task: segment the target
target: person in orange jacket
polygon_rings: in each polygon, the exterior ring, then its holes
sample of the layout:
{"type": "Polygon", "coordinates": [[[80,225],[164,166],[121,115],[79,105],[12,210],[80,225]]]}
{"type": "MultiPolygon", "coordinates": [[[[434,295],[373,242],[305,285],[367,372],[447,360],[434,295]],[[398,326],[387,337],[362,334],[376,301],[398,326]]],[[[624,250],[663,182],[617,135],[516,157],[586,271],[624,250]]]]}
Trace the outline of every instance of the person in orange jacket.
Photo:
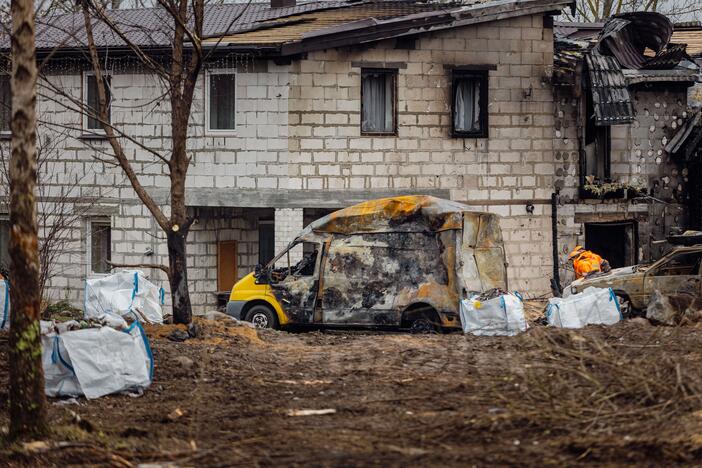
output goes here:
{"type": "Polygon", "coordinates": [[[578,279],[589,276],[591,274],[598,272],[607,272],[611,270],[611,268],[608,261],[595,253],[587,250],[581,246],[576,246],[574,250],[569,255],[568,260],[572,261],[577,280],[578,279]]]}

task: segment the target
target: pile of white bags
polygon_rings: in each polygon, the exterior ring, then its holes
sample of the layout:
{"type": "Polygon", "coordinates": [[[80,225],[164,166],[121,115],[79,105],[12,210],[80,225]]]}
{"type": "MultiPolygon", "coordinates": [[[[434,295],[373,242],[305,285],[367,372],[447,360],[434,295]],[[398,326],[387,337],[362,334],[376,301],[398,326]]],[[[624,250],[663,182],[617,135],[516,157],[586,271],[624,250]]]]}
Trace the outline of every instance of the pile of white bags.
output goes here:
{"type": "Polygon", "coordinates": [[[581,328],[589,324],[602,324],[609,325],[619,322],[622,318],[618,299],[611,288],[600,288],[588,287],[581,293],[572,295],[566,298],[550,298],[546,313],[546,317],[549,325],[564,328],[581,328]]]}
{"type": "Polygon", "coordinates": [[[137,270],[125,270],[100,278],[86,280],[84,312],[86,319],[102,319],[106,314],[121,317],[132,317],[141,322],[163,324],[163,316],[162,307],[164,299],[164,290],[160,288],[147,280],[142,272],[137,270]]]}
{"type": "Polygon", "coordinates": [[[524,309],[522,301],[517,294],[504,294],[485,301],[478,300],[478,296],[462,300],[460,304],[460,316],[464,332],[476,335],[501,336],[513,336],[527,330],[528,326],[524,314],[524,309]]]}
{"type": "Polygon", "coordinates": [[[150,385],[153,375],[153,358],[147,338],[141,325],[136,321],[126,330],[116,330],[108,326],[67,331],[57,333],[52,322],[42,322],[42,359],[45,381],[45,391],[48,396],[84,396],[91,399],[118,392],[144,389],[150,385]]]}
{"type": "Polygon", "coordinates": [[[9,287],[9,283],[7,279],[3,279],[0,283],[0,313],[2,314],[0,322],[0,329],[5,330],[9,330],[10,324],[10,304],[9,287]]]}

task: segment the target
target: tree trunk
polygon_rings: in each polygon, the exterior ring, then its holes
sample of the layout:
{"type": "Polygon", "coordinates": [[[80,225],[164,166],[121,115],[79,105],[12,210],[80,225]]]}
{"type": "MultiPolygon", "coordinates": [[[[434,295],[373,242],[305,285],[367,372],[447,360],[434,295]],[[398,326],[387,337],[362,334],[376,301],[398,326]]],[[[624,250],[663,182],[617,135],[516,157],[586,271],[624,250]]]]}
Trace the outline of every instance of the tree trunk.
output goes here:
{"type": "Polygon", "coordinates": [[[35,56],[35,45],[34,4],[32,0],[12,0],[11,6],[12,24],[11,44],[13,61],[11,86],[12,98],[10,185],[11,194],[10,209],[10,222],[11,228],[9,252],[11,261],[10,276],[11,320],[9,342],[9,384],[10,434],[11,438],[38,436],[47,431],[39,320],[40,302],[39,267],[35,189],[37,173],[36,123],[35,111],[37,70],[35,56]]]}
{"type": "Polygon", "coordinates": [[[189,294],[187,277],[186,254],[186,248],[187,228],[175,231],[172,229],[167,232],[167,242],[169,258],[169,265],[170,273],[169,280],[171,291],[173,315],[174,322],[186,324],[190,323],[192,318],[191,304],[189,294]]]}

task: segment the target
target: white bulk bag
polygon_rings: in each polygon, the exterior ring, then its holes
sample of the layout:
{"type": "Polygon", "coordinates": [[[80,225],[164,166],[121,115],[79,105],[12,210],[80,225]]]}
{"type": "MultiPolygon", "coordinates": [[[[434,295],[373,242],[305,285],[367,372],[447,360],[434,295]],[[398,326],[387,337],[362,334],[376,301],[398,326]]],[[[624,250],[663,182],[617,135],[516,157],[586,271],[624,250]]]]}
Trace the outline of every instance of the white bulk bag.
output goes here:
{"type": "Polygon", "coordinates": [[[546,316],[549,325],[564,328],[581,328],[589,324],[602,324],[609,325],[619,322],[622,318],[618,299],[611,288],[600,288],[588,287],[581,293],[572,295],[566,298],[551,298],[547,307],[546,316]]]}
{"type": "Polygon", "coordinates": [[[85,293],[84,313],[86,319],[98,319],[106,314],[118,316],[130,316],[139,321],[150,323],[163,323],[163,315],[162,308],[164,296],[163,290],[147,280],[142,272],[137,270],[124,270],[104,277],[86,280],[85,293]]]}
{"type": "Polygon", "coordinates": [[[91,399],[114,393],[132,389],[143,389],[151,384],[153,373],[153,357],[144,330],[136,320],[128,329],[121,331],[108,327],[81,329],[58,334],[52,331],[42,335],[42,361],[45,379],[45,393],[49,396],[84,396],[91,399]]]}
{"type": "Polygon", "coordinates": [[[522,301],[516,294],[505,294],[498,297],[484,301],[477,300],[477,296],[462,300],[460,304],[460,316],[464,332],[476,335],[501,336],[513,336],[527,330],[528,326],[524,314],[524,309],[522,301]]]}
{"type": "Polygon", "coordinates": [[[0,318],[0,329],[8,330],[10,326],[10,304],[9,287],[9,283],[7,279],[3,279],[0,283],[0,313],[2,314],[0,318]]]}

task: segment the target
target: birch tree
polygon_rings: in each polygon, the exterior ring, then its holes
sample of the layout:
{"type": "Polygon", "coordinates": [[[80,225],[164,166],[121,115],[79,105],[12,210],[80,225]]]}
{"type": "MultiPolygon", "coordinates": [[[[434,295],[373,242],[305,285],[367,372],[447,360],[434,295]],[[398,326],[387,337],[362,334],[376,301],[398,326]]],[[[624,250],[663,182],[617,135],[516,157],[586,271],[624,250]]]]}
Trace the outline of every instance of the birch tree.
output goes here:
{"type": "Polygon", "coordinates": [[[37,165],[36,130],[36,88],[37,74],[35,40],[34,5],[33,0],[12,0],[11,5],[12,30],[11,35],[12,72],[11,82],[12,98],[10,182],[10,283],[11,311],[9,345],[9,388],[10,436],[14,438],[44,434],[47,429],[39,322],[40,306],[40,270],[38,254],[37,219],[35,192],[37,165]]]}

